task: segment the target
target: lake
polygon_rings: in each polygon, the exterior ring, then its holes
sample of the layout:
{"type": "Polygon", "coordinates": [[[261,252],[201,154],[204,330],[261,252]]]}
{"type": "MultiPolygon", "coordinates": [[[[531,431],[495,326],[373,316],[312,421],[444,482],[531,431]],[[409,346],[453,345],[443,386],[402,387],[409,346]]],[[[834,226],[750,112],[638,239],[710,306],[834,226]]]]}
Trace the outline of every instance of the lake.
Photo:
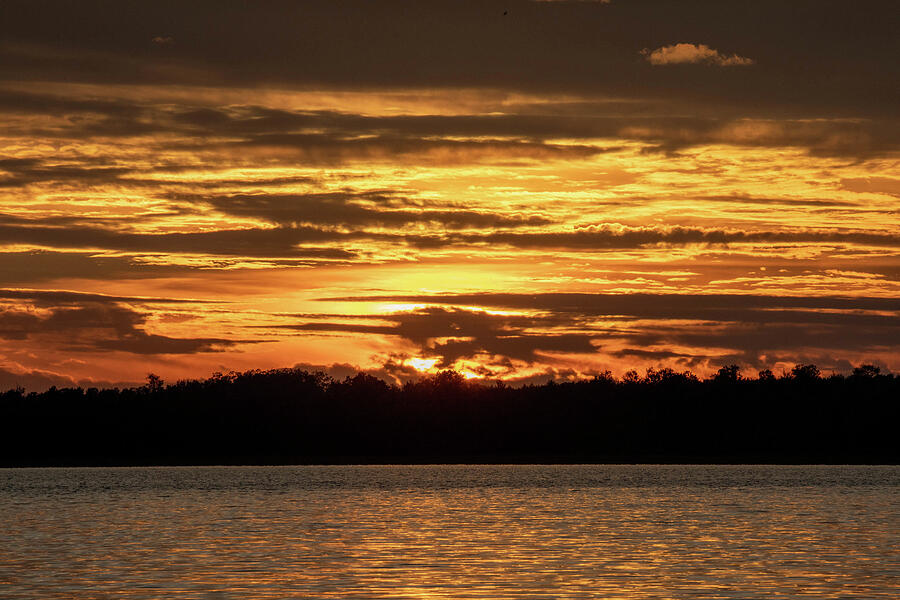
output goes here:
{"type": "Polygon", "coordinates": [[[427,598],[518,599],[561,598],[656,599],[898,599],[900,591],[900,467],[854,466],[765,466],[454,465],[448,466],[329,466],[0,469],[0,598],[220,598],[427,598]]]}

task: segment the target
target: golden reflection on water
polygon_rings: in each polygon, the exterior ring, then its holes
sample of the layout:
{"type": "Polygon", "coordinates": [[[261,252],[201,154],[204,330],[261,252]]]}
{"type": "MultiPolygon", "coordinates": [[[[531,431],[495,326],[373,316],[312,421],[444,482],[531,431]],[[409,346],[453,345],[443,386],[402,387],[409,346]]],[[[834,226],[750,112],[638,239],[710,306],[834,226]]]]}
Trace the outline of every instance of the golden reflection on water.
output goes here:
{"type": "Polygon", "coordinates": [[[35,598],[630,598],[896,598],[900,561],[895,550],[900,532],[900,468],[882,468],[690,467],[293,467],[248,469],[1,470],[0,596],[35,598]]]}

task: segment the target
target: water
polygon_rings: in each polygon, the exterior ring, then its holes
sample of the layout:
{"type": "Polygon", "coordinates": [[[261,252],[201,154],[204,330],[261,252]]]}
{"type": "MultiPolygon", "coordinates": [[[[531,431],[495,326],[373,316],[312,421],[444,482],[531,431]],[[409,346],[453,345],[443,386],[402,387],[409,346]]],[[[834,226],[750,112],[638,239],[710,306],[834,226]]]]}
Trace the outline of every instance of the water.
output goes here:
{"type": "Polygon", "coordinates": [[[527,599],[548,598],[675,599],[900,598],[900,467],[666,466],[325,466],[319,467],[249,467],[50,469],[0,470],[0,598],[343,598],[423,598],[527,599]]]}

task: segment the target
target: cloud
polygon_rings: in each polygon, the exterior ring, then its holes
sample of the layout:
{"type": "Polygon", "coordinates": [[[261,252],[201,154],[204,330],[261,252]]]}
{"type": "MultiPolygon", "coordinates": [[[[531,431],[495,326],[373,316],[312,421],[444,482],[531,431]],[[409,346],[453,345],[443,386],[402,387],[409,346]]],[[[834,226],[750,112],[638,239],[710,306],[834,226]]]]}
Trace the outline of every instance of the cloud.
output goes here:
{"type": "Polygon", "coordinates": [[[505,231],[486,233],[465,233],[448,235],[439,240],[426,237],[410,241],[424,246],[454,243],[503,245],[519,248],[547,248],[580,250],[623,249],[649,247],[654,245],[723,244],[756,243],[815,244],[849,244],[894,247],[900,246],[900,235],[888,232],[817,230],[781,231],[747,231],[710,228],[674,226],[650,227],[634,227],[617,224],[604,224],[568,231],[515,232],[505,231]]]}
{"type": "MultiPolygon", "coordinates": [[[[199,290],[265,311],[316,294],[348,294],[359,289],[556,289],[767,290],[896,296],[900,237],[894,224],[899,186],[891,168],[900,146],[900,123],[896,112],[897,37],[890,20],[871,17],[893,8],[888,1],[868,10],[837,0],[799,3],[784,20],[784,2],[725,3],[617,2],[610,6],[534,4],[521,0],[387,5],[316,3],[314,9],[287,1],[221,10],[208,0],[176,7],[145,2],[126,12],[109,11],[105,1],[0,4],[0,113],[5,147],[0,158],[0,280],[6,288],[52,287],[166,295],[166,290],[199,290]],[[83,22],[101,23],[116,36],[92,35],[83,22]],[[477,262],[489,276],[463,278],[477,262]],[[753,59],[766,68],[743,67],[753,59]]],[[[295,318],[281,341],[307,351],[302,335],[316,335],[329,360],[341,360],[350,336],[393,350],[415,348],[473,362],[505,355],[532,362],[585,351],[646,360],[712,356],[708,348],[642,348],[635,340],[651,326],[690,347],[674,320],[694,320],[735,333],[735,346],[707,335],[728,352],[755,343],[738,328],[772,326],[774,345],[800,340],[784,327],[803,322],[830,344],[848,330],[848,340],[877,340],[876,328],[893,333],[897,316],[851,304],[833,309],[704,298],[651,300],[634,295],[626,299],[538,298],[548,306],[525,318],[479,314],[452,302],[388,321],[359,321],[333,316],[295,318]]],[[[12,291],[5,300],[34,308],[23,352],[75,343],[101,350],[129,346],[146,352],[198,348],[207,336],[235,337],[224,333],[236,323],[286,322],[283,315],[226,316],[205,309],[201,320],[176,326],[147,316],[115,330],[116,313],[79,312],[74,316],[106,326],[55,333],[41,325],[63,327],[65,311],[102,305],[151,311],[149,300],[123,296],[79,297],[12,291]],[[152,338],[154,326],[195,341],[152,338]]],[[[272,355],[236,356],[245,365],[272,355]]]]}
{"type": "Polygon", "coordinates": [[[129,296],[120,296],[64,290],[44,290],[9,288],[0,288],[0,299],[28,300],[36,303],[47,304],[75,304],[88,302],[95,303],[118,303],[161,304],[195,304],[208,302],[203,300],[153,297],[129,296]]]}
{"type": "Polygon", "coordinates": [[[401,337],[417,345],[421,354],[441,357],[435,366],[439,368],[450,368],[457,360],[478,358],[488,364],[496,357],[534,362],[540,352],[581,353],[593,353],[597,350],[591,342],[595,335],[588,333],[551,333],[535,332],[534,327],[548,326],[553,319],[538,317],[498,315],[463,308],[434,306],[418,310],[378,316],[378,320],[388,323],[384,325],[370,325],[353,323],[313,322],[281,326],[281,329],[314,332],[337,332],[388,335],[401,337]]]}
{"type": "Polygon", "coordinates": [[[64,350],[78,352],[90,352],[115,350],[139,354],[189,354],[201,352],[220,352],[241,343],[255,343],[250,340],[242,341],[214,338],[177,338],[148,333],[143,329],[146,319],[146,315],[122,306],[104,303],[88,302],[78,306],[61,306],[37,311],[28,307],[12,307],[0,308],[0,340],[14,341],[18,343],[32,343],[37,347],[44,341],[64,350]]]}
{"type": "MultiPolygon", "coordinates": [[[[745,110],[708,103],[700,106],[684,104],[676,100],[666,103],[645,99],[611,105],[595,103],[572,112],[572,107],[537,103],[503,106],[503,114],[414,115],[363,115],[332,110],[298,111],[246,105],[195,108],[181,103],[133,104],[51,96],[9,97],[9,107],[68,118],[51,127],[34,125],[40,121],[25,119],[18,137],[81,140],[89,137],[175,136],[153,148],[163,155],[171,150],[207,152],[223,162],[239,163],[248,155],[295,165],[297,160],[315,164],[336,164],[365,160],[400,162],[420,161],[451,164],[537,159],[580,160],[617,150],[617,146],[601,147],[596,140],[647,142],[666,152],[707,144],[725,144],[749,147],[800,147],[822,156],[872,156],[888,154],[900,150],[900,125],[891,114],[865,119],[840,117],[795,118],[782,110],[768,118],[757,109],[745,110]],[[559,144],[559,139],[584,140],[581,144],[559,144]]],[[[148,178],[154,168],[129,173],[117,164],[88,164],[83,157],[80,164],[43,164],[32,159],[11,159],[5,186],[47,181],[116,182],[133,186],[162,183],[148,178]]],[[[189,182],[199,188],[211,182],[189,182]]],[[[4,108],[3,94],[0,90],[0,108],[4,108]]],[[[159,170],[178,168],[160,165],[159,170]]]]}
{"type": "Polygon", "coordinates": [[[832,199],[820,199],[777,197],[762,197],[736,193],[736,194],[716,196],[702,196],[699,199],[732,204],[765,205],[775,205],[795,207],[817,207],[826,208],[837,207],[858,208],[859,204],[856,202],[832,199]]]}
{"type": "Polygon", "coordinates": [[[525,159],[584,159],[603,153],[606,149],[590,145],[558,144],[520,140],[506,140],[498,139],[474,140],[431,139],[409,136],[381,135],[361,138],[319,133],[272,133],[252,136],[235,142],[226,142],[210,148],[215,149],[239,149],[246,151],[251,148],[262,150],[293,151],[305,161],[315,164],[340,164],[351,161],[384,161],[395,162],[403,158],[414,158],[421,163],[435,163],[443,166],[472,162],[502,162],[525,159]]]}
{"type": "Polygon", "coordinates": [[[114,180],[124,174],[132,171],[132,169],[117,167],[100,167],[77,165],[56,165],[46,166],[38,159],[2,159],[0,163],[0,172],[7,172],[7,176],[0,176],[0,187],[16,187],[32,183],[45,182],[55,182],[76,180],[88,183],[114,180]]]}
{"type": "Polygon", "coordinates": [[[452,229],[483,227],[487,228],[547,225],[551,220],[536,215],[528,216],[509,216],[456,208],[444,210],[431,208],[397,209],[384,205],[398,201],[389,193],[382,192],[368,193],[330,192],[324,193],[290,194],[239,194],[202,199],[218,211],[235,216],[254,217],[281,224],[308,224],[333,226],[338,225],[356,227],[392,226],[397,227],[419,224],[433,224],[452,229]],[[366,201],[370,206],[359,204],[366,201]]]}
{"type": "Polygon", "coordinates": [[[569,354],[672,362],[693,367],[734,362],[757,367],[770,366],[786,357],[803,355],[882,354],[900,351],[900,299],[883,297],[810,297],[712,294],[607,294],[567,293],[522,294],[484,293],[439,295],[394,295],[327,299],[331,301],[355,301],[426,304],[424,308],[411,312],[372,316],[389,324],[377,326],[336,323],[307,323],[292,327],[304,331],[339,331],[399,336],[417,345],[419,355],[439,357],[438,368],[450,367],[458,360],[474,360],[483,366],[496,368],[513,359],[535,365],[545,359],[546,353],[569,354]],[[463,308],[467,306],[523,311],[512,315],[463,308]]]}
{"type": "Polygon", "coordinates": [[[113,117],[136,117],[144,113],[144,108],[132,102],[121,100],[79,96],[73,97],[56,94],[37,93],[0,89],[0,110],[10,114],[27,114],[66,115],[76,113],[98,114],[113,117]]]}
{"type": "Polygon", "coordinates": [[[517,294],[512,293],[476,293],[472,294],[401,294],[320,298],[323,302],[375,302],[475,306],[500,309],[547,311],[553,313],[572,313],[593,316],[627,316],[639,318],[682,319],[702,319],[712,311],[722,311],[719,317],[750,310],[764,316],[778,309],[795,312],[842,311],[900,311],[900,299],[892,297],[804,296],[780,296],[749,294],[654,294],[644,293],[622,294],[562,293],[517,294]]]}
{"type": "Polygon", "coordinates": [[[253,90],[268,84],[275,89],[445,89],[454,88],[529,91],[540,94],[574,91],[615,97],[652,95],[664,99],[684,99],[693,95],[748,106],[776,106],[794,102],[809,106],[826,106],[895,113],[895,90],[884,82],[896,80],[896,37],[891,18],[871,18],[891,14],[891,2],[875,0],[869,10],[841,0],[802,3],[786,12],[784,1],[765,0],[749,3],[618,2],[604,7],[599,21],[590,14],[595,4],[550,2],[539,5],[517,1],[429,3],[411,10],[403,3],[377,7],[354,1],[352,11],[341,3],[316,2],[313,14],[304,3],[254,3],[224,11],[213,2],[199,1],[183,6],[149,4],[113,15],[105,2],[91,0],[74,3],[48,0],[40,3],[17,3],[0,17],[0,61],[9,64],[8,80],[142,84],[155,87],[212,85],[253,90]],[[745,54],[767,62],[750,86],[737,81],[724,86],[720,76],[687,81],[658,77],[635,80],[633,59],[636,39],[693,40],[701,32],[711,32],[745,54]],[[99,36],[72,23],[101,22],[117,36],[99,36]],[[165,47],[166,61],[161,60],[160,45],[147,41],[154,36],[191,41],[165,47]],[[515,19],[484,18],[508,10],[515,19]],[[466,31],[467,44],[459,44],[459,31],[466,31]]]}
{"type": "MultiPolygon", "coordinates": [[[[6,284],[28,286],[41,282],[62,278],[73,278],[107,280],[116,279],[141,279],[182,274],[196,268],[189,265],[151,264],[130,256],[106,256],[87,251],[64,252],[43,250],[32,250],[16,252],[0,252],[0,280],[6,284]]],[[[203,268],[212,268],[207,265],[203,268]]]]}
{"type": "MultiPolygon", "coordinates": [[[[231,144],[289,147],[320,158],[365,156],[388,152],[404,154],[436,152],[499,152],[505,148],[511,152],[578,157],[602,153],[608,149],[587,145],[562,145],[550,143],[561,138],[580,140],[608,139],[613,140],[631,139],[655,142],[667,148],[720,143],[748,146],[797,146],[835,153],[896,150],[900,132],[895,119],[792,119],[783,114],[776,118],[760,118],[710,105],[699,107],[640,100],[622,106],[599,104],[587,106],[572,115],[570,107],[538,104],[504,107],[503,114],[417,115],[387,115],[373,116],[333,111],[294,111],[247,106],[156,113],[151,117],[156,127],[172,133],[216,138],[232,136],[231,144]]],[[[136,126],[122,128],[123,133],[150,127],[146,115],[135,116],[136,126]]]]}
{"type": "Polygon", "coordinates": [[[342,363],[322,364],[301,362],[293,365],[293,368],[303,370],[311,373],[318,372],[323,372],[334,379],[339,381],[363,371],[359,366],[347,363],[342,363]]]}
{"type": "Polygon", "coordinates": [[[80,387],[84,388],[93,387],[101,389],[110,389],[116,387],[131,387],[142,383],[137,381],[115,381],[92,379],[75,379],[70,376],[43,369],[32,369],[24,368],[20,365],[15,365],[14,369],[0,366],[0,392],[14,389],[18,387],[24,388],[28,392],[41,392],[53,386],[60,388],[69,387],[80,387]]]}
{"type": "Polygon", "coordinates": [[[20,243],[59,248],[101,248],[125,251],[170,254],[201,254],[244,257],[305,258],[324,260],[348,260],[357,257],[356,253],[342,248],[302,247],[304,243],[334,242],[351,238],[347,234],[306,227],[291,227],[219,230],[207,232],[177,233],[128,233],[96,227],[63,228],[53,227],[21,227],[0,225],[0,238],[9,243],[20,243]]]}
{"type": "Polygon", "coordinates": [[[755,64],[754,60],[734,54],[728,57],[704,44],[678,43],[674,45],[660,47],[652,51],[645,47],[640,53],[653,65],[690,64],[701,63],[722,66],[747,66],[755,64]]]}
{"type": "Polygon", "coordinates": [[[732,350],[746,361],[761,364],[758,357],[769,354],[811,349],[826,349],[838,353],[844,353],[874,350],[900,349],[900,318],[894,317],[890,323],[858,324],[852,317],[841,323],[818,323],[813,319],[805,319],[802,315],[794,322],[766,322],[762,328],[759,323],[736,322],[721,326],[698,329],[689,327],[678,328],[662,326],[628,338],[631,343],[646,346],[706,348],[723,348],[732,350]]]}
{"type": "Polygon", "coordinates": [[[455,248],[525,249],[530,250],[554,249],[575,252],[654,248],[692,245],[723,246],[738,244],[773,244],[900,248],[900,235],[886,231],[845,231],[829,229],[774,231],[749,231],[677,226],[634,227],[612,223],[567,230],[521,231],[510,228],[543,224],[543,216],[506,216],[467,210],[382,210],[345,203],[346,195],[325,196],[320,209],[317,200],[304,206],[304,195],[242,195],[212,199],[210,203],[231,214],[283,221],[275,226],[180,233],[137,233],[96,226],[42,226],[38,223],[0,224],[0,236],[7,244],[25,244],[44,248],[89,249],[158,255],[165,261],[176,255],[255,260],[294,259],[309,264],[358,263],[390,259],[392,251],[409,252],[455,248]],[[424,223],[444,229],[427,231],[396,229],[424,223]],[[303,224],[318,218],[316,225],[303,224]],[[387,230],[369,228],[395,227],[387,230]]]}
{"type": "Polygon", "coordinates": [[[14,371],[0,367],[0,391],[5,391],[21,387],[29,391],[42,391],[52,386],[63,387],[74,387],[78,384],[73,378],[48,371],[38,369],[19,371],[14,371]]]}
{"type": "Polygon", "coordinates": [[[900,179],[887,177],[867,177],[865,178],[845,178],[840,181],[841,188],[847,190],[860,193],[884,194],[896,197],[900,197],[900,179]]]}
{"type": "Polygon", "coordinates": [[[393,385],[402,385],[408,382],[420,380],[424,375],[408,363],[409,355],[401,353],[391,353],[385,356],[375,357],[378,366],[368,367],[347,363],[339,363],[323,364],[302,362],[294,364],[292,368],[304,370],[311,373],[318,372],[324,373],[335,380],[340,382],[347,378],[351,378],[360,373],[371,376],[393,385]]]}

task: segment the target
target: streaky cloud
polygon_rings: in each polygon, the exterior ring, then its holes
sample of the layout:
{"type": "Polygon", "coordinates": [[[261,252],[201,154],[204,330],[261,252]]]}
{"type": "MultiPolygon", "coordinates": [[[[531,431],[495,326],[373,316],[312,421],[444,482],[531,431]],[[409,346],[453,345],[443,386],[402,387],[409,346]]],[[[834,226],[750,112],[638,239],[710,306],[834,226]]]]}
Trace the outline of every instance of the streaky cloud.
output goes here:
{"type": "MultiPolygon", "coordinates": [[[[29,289],[17,288],[0,288],[0,299],[23,300],[30,300],[43,303],[61,304],[66,303],[119,303],[123,302],[134,304],[200,304],[209,303],[210,301],[201,299],[134,296],[122,296],[63,290],[29,289]]],[[[216,303],[223,303],[217,299],[216,303]]]]}

